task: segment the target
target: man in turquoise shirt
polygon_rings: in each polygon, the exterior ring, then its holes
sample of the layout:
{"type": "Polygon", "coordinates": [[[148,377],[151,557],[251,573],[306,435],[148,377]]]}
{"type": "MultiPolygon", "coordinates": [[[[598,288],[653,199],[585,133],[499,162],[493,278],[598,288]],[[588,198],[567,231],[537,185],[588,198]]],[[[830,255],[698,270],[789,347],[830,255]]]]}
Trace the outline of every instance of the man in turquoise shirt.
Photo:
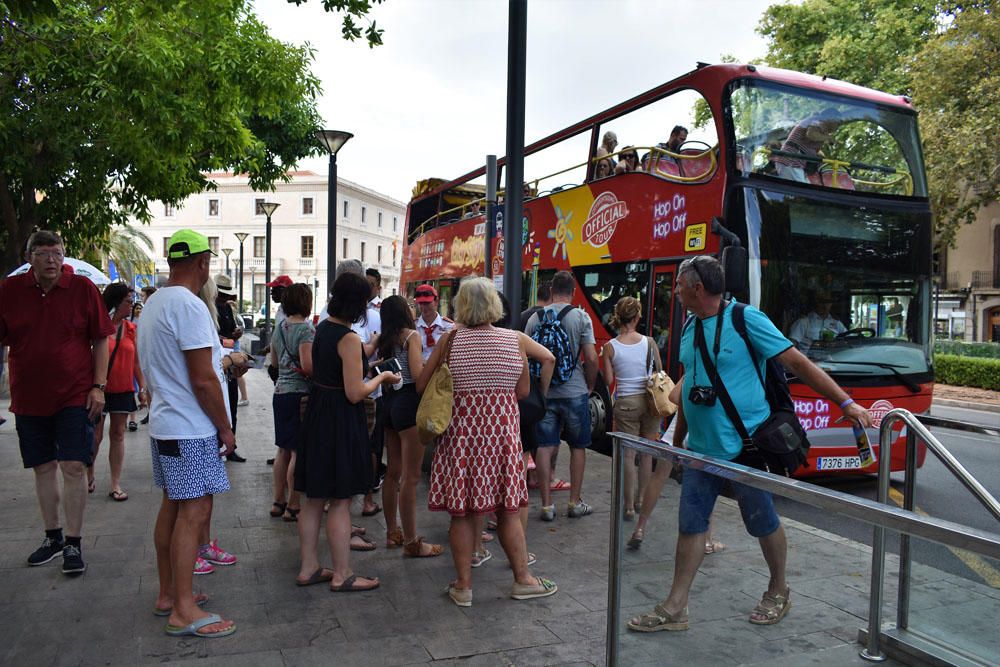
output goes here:
{"type": "MultiPolygon", "coordinates": [[[[748,336],[762,361],[754,360],[732,324],[733,303],[724,301],[725,280],[721,264],[710,256],[698,256],[681,262],[677,272],[676,293],[685,307],[698,319],[686,327],[681,340],[680,360],[685,367],[679,428],[687,421],[689,449],[731,461],[742,449],[741,440],[719,400],[691,400],[696,389],[713,387],[695,342],[696,327],[703,330],[706,348],[749,433],[753,433],[771,414],[764,391],[753,364],[758,362],[763,375],[765,359],[775,358],[814,391],[841,406],[845,418],[871,426],[871,414],[851,399],[822,369],[813,364],[785,338],[762,312],[749,306],[744,310],[748,336]],[[715,350],[716,327],[722,321],[717,354],[715,350]]],[[[688,599],[693,579],[702,561],[711,512],[725,481],[721,476],[689,468],[684,473],[679,512],[679,527],[673,583],[668,597],[651,612],[630,620],[629,628],[637,631],[684,630],[688,629],[688,599]]],[[[770,574],[768,589],[750,615],[749,622],[763,626],[778,623],[790,608],[790,591],[785,579],[787,540],[769,493],[733,481],[731,485],[748,532],[759,540],[770,574]]]]}

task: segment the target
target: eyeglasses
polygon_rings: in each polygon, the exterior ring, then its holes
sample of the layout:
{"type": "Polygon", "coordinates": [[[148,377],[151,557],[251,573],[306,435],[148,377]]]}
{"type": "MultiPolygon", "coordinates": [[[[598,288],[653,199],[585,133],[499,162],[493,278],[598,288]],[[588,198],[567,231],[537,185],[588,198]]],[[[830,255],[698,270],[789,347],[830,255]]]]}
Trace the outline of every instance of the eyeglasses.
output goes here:
{"type": "Polygon", "coordinates": [[[35,258],[44,259],[51,259],[56,261],[60,261],[64,259],[64,254],[59,251],[43,251],[37,250],[32,253],[35,258]]]}
{"type": "Polygon", "coordinates": [[[633,154],[626,154],[622,156],[622,159],[632,160],[636,160],[638,159],[637,155],[633,154]]]}

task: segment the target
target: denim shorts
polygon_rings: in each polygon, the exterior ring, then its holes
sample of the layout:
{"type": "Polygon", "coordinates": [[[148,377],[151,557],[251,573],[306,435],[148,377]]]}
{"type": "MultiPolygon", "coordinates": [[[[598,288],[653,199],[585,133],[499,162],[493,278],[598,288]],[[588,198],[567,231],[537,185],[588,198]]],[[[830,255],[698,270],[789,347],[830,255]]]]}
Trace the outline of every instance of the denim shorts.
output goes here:
{"type": "Polygon", "coordinates": [[[584,449],[591,445],[591,419],[589,407],[589,395],[583,394],[575,397],[563,398],[547,398],[547,407],[545,415],[537,425],[538,447],[551,447],[558,446],[562,436],[571,448],[584,449]]]}
{"type": "Polygon", "coordinates": [[[93,456],[94,427],[85,407],[66,407],[49,416],[15,415],[16,430],[19,438],[19,445],[24,468],[32,468],[53,461],[79,461],[87,465],[91,464],[93,456]]]}
{"type": "MultiPolygon", "coordinates": [[[[687,535],[705,533],[709,528],[709,520],[717,498],[728,481],[720,476],[688,468],[684,470],[682,491],[679,506],[679,533],[687,535]]],[[[780,527],[780,520],[775,511],[771,493],[734,482],[730,482],[735,497],[739,505],[745,527],[751,536],[759,538],[768,536],[780,527]]]]}
{"type": "Polygon", "coordinates": [[[226,471],[219,450],[219,442],[217,436],[186,440],[159,440],[151,437],[151,450],[153,474],[153,480],[156,486],[165,490],[170,500],[186,500],[198,498],[228,491],[230,487],[226,471]]]}

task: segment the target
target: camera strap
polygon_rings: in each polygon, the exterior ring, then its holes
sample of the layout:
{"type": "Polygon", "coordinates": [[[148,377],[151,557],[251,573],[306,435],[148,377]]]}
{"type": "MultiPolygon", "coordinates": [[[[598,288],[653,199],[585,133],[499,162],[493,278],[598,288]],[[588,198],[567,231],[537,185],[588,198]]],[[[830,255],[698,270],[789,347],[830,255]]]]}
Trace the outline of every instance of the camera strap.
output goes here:
{"type": "MultiPolygon", "coordinates": [[[[746,429],[737,409],[723,383],[717,368],[709,355],[701,321],[696,319],[695,326],[695,344],[699,351],[717,396],[744,445],[752,445],[752,439],[746,429]]],[[[724,307],[720,306],[720,312],[716,325],[715,346],[716,358],[718,358],[719,343],[723,321],[722,314],[724,307]]]]}

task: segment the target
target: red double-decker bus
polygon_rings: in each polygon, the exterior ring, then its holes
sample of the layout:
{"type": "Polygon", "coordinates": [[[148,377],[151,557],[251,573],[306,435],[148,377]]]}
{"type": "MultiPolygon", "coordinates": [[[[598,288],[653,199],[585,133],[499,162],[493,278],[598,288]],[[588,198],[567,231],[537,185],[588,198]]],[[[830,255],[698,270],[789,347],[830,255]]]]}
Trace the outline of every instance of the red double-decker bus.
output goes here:
{"type": "MultiPolygon", "coordinates": [[[[600,346],[616,334],[607,325],[617,299],[635,295],[645,305],[641,329],[658,344],[665,365],[676,377],[680,330],[686,316],[673,291],[677,264],[695,254],[716,254],[735,237],[748,252],[747,290],[735,297],[760,308],[818,364],[879,420],[893,406],[919,413],[929,410],[933,383],[930,334],[931,218],[916,113],[908,99],[813,75],[750,65],[706,65],[532,144],[525,149],[525,195],[520,252],[524,269],[522,309],[533,301],[534,286],[560,269],[571,270],[577,280],[577,303],[591,315],[600,346]],[[620,143],[607,158],[597,150],[607,131],[615,132],[620,143]]],[[[445,312],[461,276],[484,273],[484,234],[493,228],[479,212],[485,190],[484,168],[450,181],[421,181],[408,207],[401,285],[411,294],[416,285],[428,281],[438,288],[445,312]]],[[[862,471],[850,426],[835,423],[840,409],[790,377],[797,412],[813,444],[806,474],[862,471]]],[[[600,449],[611,426],[610,389],[600,379],[591,400],[595,447],[600,449]]],[[[492,240],[491,275],[503,275],[507,249],[499,236],[492,240]]],[[[902,469],[901,448],[896,448],[892,468],[902,469]]],[[[877,451],[878,431],[868,433],[877,451]]]]}

